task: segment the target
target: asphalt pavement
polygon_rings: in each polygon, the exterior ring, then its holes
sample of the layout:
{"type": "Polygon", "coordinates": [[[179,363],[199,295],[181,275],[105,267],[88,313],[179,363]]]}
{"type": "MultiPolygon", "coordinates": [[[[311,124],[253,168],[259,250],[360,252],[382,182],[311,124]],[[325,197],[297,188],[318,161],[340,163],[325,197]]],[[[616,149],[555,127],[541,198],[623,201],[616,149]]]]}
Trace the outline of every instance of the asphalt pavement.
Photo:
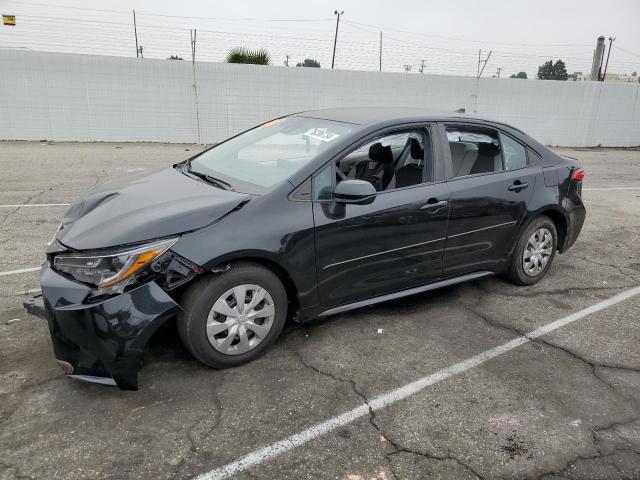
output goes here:
{"type": "Polygon", "coordinates": [[[0,142],[0,447],[0,479],[168,479],[207,478],[367,480],[473,478],[607,479],[640,478],[640,295],[631,295],[640,284],[640,149],[559,149],[560,153],[578,158],[587,172],[583,192],[588,217],[578,241],[567,253],[557,256],[548,276],[534,287],[516,287],[498,278],[489,278],[356,311],[304,325],[290,324],[270,352],[252,363],[229,370],[211,370],[190,357],[178,341],[172,323],[161,329],[148,347],[137,393],[65,379],[55,364],[47,325],[22,309],[23,292],[38,287],[36,269],[44,260],[43,252],[68,205],[96,185],[111,178],[163,168],[194,154],[201,146],[147,144],[0,142]]]}

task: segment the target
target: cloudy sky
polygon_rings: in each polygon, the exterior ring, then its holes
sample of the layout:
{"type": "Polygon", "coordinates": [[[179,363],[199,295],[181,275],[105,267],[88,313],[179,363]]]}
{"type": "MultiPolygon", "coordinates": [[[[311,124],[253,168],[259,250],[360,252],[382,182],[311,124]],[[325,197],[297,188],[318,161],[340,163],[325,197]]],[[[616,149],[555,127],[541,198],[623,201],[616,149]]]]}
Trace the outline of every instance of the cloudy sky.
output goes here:
{"type": "Polygon", "coordinates": [[[0,47],[14,47],[40,50],[135,56],[135,43],[131,9],[136,8],[139,42],[146,58],[164,58],[173,55],[190,58],[189,29],[197,28],[197,61],[222,61],[230,48],[237,46],[268,49],[274,65],[283,65],[288,54],[291,66],[307,57],[318,59],[323,67],[330,67],[335,25],[334,9],[342,10],[335,68],[377,70],[379,65],[379,35],[382,30],[382,62],[384,71],[404,71],[404,65],[410,65],[412,73],[418,73],[423,61],[425,73],[475,75],[479,51],[493,51],[484,75],[508,76],[521,70],[533,77],[545,59],[564,59],[569,72],[590,70],[593,50],[597,35],[616,36],[609,66],[609,72],[628,73],[640,70],[640,0],[610,0],[606,2],[590,0],[459,0],[452,2],[417,0],[371,1],[341,0],[332,4],[308,0],[218,2],[199,0],[131,0],[54,0],[24,1],[2,0],[2,13],[17,15],[17,27],[0,27],[0,47]]]}

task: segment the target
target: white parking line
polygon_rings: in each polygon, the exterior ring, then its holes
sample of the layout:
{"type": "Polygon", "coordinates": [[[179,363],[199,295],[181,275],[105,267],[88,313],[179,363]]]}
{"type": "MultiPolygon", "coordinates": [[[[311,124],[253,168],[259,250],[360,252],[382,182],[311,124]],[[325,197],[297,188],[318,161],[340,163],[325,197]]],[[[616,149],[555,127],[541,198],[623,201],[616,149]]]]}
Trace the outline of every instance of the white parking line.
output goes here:
{"type": "Polygon", "coordinates": [[[585,317],[640,294],[640,285],[558,320],[557,320],[535,330],[524,336],[516,338],[506,343],[486,351],[401,387],[382,394],[369,401],[368,405],[364,404],[270,445],[264,447],[247,454],[235,461],[198,476],[195,480],[214,480],[223,479],[239,473],[289,451],[333,430],[352,422],[357,419],[368,415],[370,408],[375,411],[405,399],[432,385],[484,363],[548,333],[572,323],[585,317]]]}
{"type": "Polygon", "coordinates": [[[43,207],[64,206],[70,206],[70,204],[66,203],[51,203],[49,204],[6,204],[0,205],[0,208],[12,208],[33,207],[43,207]]]}
{"type": "Polygon", "coordinates": [[[583,188],[583,191],[595,191],[614,190],[640,190],[640,187],[595,187],[593,188],[583,188]]]}
{"type": "Polygon", "coordinates": [[[15,295],[21,296],[22,295],[38,294],[42,292],[43,291],[39,288],[32,288],[34,289],[29,289],[22,291],[15,292],[15,295]]]}
{"type": "Polygon", "coordinates": [[[0,272],[0,276],[5,276],[19,274],[33,272],[38,271],[42,268],[39,266],[37,267],[31,267],[22,269],[0,272]]]}

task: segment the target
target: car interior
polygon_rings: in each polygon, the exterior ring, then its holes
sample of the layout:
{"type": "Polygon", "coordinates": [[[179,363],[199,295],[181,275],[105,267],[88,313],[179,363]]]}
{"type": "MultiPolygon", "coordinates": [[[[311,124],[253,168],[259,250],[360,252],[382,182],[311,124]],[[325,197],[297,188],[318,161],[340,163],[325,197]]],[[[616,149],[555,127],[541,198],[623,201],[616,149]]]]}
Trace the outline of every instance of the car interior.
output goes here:
{"type": "Polygon", "coordinates": [[[457,177],[482,173],[494,172],[503,170],[503,161],[501,151],[500,143],[497,137],[491,134],[483,132],[471,132],[447,129],[447,134],[451,151],[452,163],[453,177],[457,177]]]}
{"type": "Polygon", "coordinates": [[[339,161],[337,171],[338,180],[351,179],[356,179],[368,181],[375,187],[378,192],[416,185],[429,181],[432,177],[432,156],[429,141],[422,133],[417,131],[393,135],[377,139],[359,148],[339,161]]]}

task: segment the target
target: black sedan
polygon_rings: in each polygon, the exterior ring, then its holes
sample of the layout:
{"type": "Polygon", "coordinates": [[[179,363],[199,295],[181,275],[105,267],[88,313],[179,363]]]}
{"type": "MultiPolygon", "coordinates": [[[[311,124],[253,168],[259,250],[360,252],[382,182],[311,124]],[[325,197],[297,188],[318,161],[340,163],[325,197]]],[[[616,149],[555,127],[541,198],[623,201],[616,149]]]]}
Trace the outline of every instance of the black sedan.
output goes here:
{"type": "Polygon", "coordinates": [[[100,187],[70,207],[48,251],[40,278],[43,295],[26,303],[27,310],[48,319],[56,358],[65,373],[76,378],[135,390],[145,345],[156,329],[175,316],[181,340],[194,357],[210,367],[232,367],[254,359],[274,343],[288,317],[300,322],[499,273],[521,286],[536,283],[547,273],[556,253],[566,251],[575,241],[586,217],[580,191],[584,173],[576,160],[559,156],[522,132],[505,124],[459,116],[428,115],[414,110],[355,108],[310,111],[272,120],[229,139],[173,167],[100,187]]]}

